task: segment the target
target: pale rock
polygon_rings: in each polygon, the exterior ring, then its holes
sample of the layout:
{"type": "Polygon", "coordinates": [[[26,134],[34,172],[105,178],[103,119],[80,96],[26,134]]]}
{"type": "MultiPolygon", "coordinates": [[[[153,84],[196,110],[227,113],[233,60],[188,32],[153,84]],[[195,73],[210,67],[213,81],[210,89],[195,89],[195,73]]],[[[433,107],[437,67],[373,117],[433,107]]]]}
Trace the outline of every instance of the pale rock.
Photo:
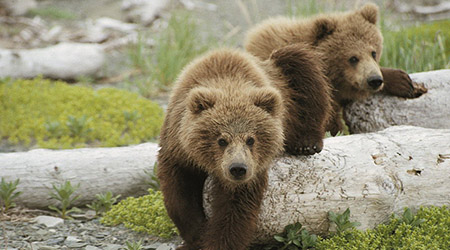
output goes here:
{"type": "Polygon", "coordinates": [[[64,220],[60,218],[49,216],[38,216],[33,219],[33,222],[40,224],[44,224],[47,227],[55,227],[59,225],[64,223],[64,220]]]}

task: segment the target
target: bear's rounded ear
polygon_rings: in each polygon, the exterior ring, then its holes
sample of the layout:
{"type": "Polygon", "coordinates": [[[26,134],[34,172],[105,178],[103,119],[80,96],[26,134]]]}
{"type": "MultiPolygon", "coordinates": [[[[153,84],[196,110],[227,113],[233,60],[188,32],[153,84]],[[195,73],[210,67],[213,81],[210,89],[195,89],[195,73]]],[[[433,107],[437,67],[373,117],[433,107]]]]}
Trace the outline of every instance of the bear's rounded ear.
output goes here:
{"type": "Polygon", "coordinates": [[[251,97],[253,101],[254,105],[262,109],[270,114],[274,116],[280,113],[282,103],[282,99],[280,94],[274,89],[259,89],[251,93],[251,97]]]}
{"type": "Polygon", "coordinates": [[[365,19],[369,22],[373,24],[375,24],[377,23],[378,15],[378,6],[372,3],[368,3],[359,9],[359,12],[362,16],[365,19]]]}
{"type": "Polygon", "coordinates": [[[316,19],[314,23],[313,33],[315,38],[315,43],[316,45],[319,41],[324,39],[335,31],[336,27],[336,23],[334,21],[327,17],[323,17],[316,19]]]}
{"type": "Polygon", "coordinates": [[[207,88],[201,87],[198,88],[196,88],[192,89],[187,99],[187,104],[188,108],[192,113],[197,114],[198,114],[205,110],[209,109],[213,107],[217,98],[215,92],[207,88]]]}

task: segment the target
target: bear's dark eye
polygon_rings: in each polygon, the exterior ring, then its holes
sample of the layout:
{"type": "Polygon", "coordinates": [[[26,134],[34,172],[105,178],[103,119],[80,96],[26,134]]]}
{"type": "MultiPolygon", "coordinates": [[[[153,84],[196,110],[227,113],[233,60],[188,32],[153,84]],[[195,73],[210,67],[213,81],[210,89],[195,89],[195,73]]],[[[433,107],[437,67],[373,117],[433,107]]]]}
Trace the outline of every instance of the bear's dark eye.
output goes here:
{"type": "Polygon", "coordinates": [[[246,143],[248,146],[252,146],[253,145],[255,141],[254,138],[251,137],[247,139],[246,143]]]}
{"type": "Polygon", "coordinates": [[[218,142],[219,146],[224,147],[228,145],[228,142],[224,139],[219,139],[218,142]]]}
{"type": "Polygon", "coordinates": [[[376,52],[375,51],[371,51],[373,52],[371,53],[373,58],[376,59],[376,52]]]}
{"type": "Polygon", "coordinates": [[[359,60],[356,56],[352,56],[349,60],[350,63],[354,65],[355,64],[359,62],[359,60]]]}

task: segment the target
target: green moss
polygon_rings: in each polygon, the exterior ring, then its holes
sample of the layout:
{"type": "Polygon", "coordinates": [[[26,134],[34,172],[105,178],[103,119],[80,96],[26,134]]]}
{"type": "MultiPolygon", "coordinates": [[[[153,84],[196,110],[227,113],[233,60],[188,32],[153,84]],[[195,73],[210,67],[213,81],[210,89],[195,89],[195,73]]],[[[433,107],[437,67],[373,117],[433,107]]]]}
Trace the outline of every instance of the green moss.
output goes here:
{"type": "Polygon", "coordinates": [[[0,131],[0,139],[6,139],[10,144],[30,146],[36,144],[40,147],[49,148],[67,148],[91,146],[115,146],[135,144],[153,139],[158,135],[163,121],[163,111],[158,105],[133,93],[111,88],[106,88],[95,91],[89,87],[72,86],[60,81],[54,81],[37,78],[33,80],[0,80],[0,131]]]}
{"type": "Polygon", "coordinates": [[[425,221],[419,225],[414,225],[393,217],[388,224],[382,224],[373,229],[365,231],[351,230],[321,241],[316,246],[316,250],[351,249],[395,249],[404,250],[427,249],[450,249],[450,210],[445,206],[443,207],[433,207],[421,208],[417,213],[414,219],[417,220],[423,219],[425,221]]]}
{"type": "Polygon", "coordinates": [[[105,213],[105,214],[100,221],[104,224],[114,226],[123,223],[125,227],[126,227],[139,232],[146,232],[146,233],[164,238],[169,238],[177,234],[175,227],[168,216],[163,203],[163,197],[161,192],[149,189],[149,194],[138,198],[130,197],[113,206],[111,210],[105,213]]]}

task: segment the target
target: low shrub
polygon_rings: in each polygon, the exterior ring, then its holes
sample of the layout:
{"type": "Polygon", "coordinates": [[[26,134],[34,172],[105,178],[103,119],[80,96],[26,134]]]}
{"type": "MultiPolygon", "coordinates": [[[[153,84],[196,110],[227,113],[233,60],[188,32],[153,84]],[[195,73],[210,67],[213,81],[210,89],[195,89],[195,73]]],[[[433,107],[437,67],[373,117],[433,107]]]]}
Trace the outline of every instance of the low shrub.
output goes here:
{"type": "Polygon", "coordinates": [[[105,213],[105,214],[100,221],[104,224],[114,226],[122,223],[126,227],[139,232],[143,232],[164,238],[169,238],[177,234],[176,228],[170,219],[165,209],[162,193],[159,191],[154,191],[153,189],[149,189],[149,194],[139,197],[128,197],[127,199],[123,200],[116,205],[113,205],[111,210],[105,213]]]}
{"type": "Polygon", "coordinates": [[[317,244],[315,249],[319,250],[348,249],[365,249],[392,249],[403,250],[426,249],[450,249],[450,209],[445,206],[441,207],[426,207],[420,208],[416,215],[412,218],[409,217],[407,208],[403,217],[393,216],[387,224],[381,224],[374,228],[364,231],[359,231],[355,229],[349,231],[345,231],[328,239],[320,240],[317,244]]]}
{"type": "Polygon", "coordinates": [[[40,78],[30,80],[0,80],[0,139],[6,139],[10,145],[38,146],[45,148],[69,148],[91,146],[119,146],[139,143],[153,139],[159,134],[163,119],[163,110],[155,103],[127,91],[110,88],[104,88],[96,91],[88,87],[72,86],[60,81],[53,81],[40,78]]]}

